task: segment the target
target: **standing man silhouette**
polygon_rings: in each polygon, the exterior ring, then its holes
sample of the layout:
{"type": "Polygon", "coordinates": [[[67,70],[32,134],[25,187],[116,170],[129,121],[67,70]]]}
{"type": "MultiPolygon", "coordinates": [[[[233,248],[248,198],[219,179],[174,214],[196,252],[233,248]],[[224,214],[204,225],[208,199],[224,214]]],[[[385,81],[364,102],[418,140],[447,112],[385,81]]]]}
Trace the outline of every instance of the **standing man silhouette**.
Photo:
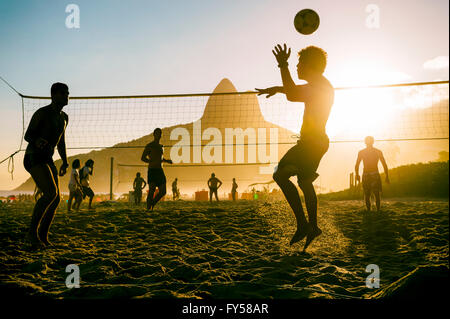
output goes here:
{"type": "Polygon", "coordinates": [[[173,200],[176,200],[180,198],[180,194],[179,190],[177,186],[178,179],[176,177],[175,179],[172,183],[172,188],[173,200]]]}
{"type": "Polygon", "coordinates": [[[222,185],[222,181],[221,181],[217,178],[216,178],[214,173],[212,173],[210,178],[207,183],[210,190],[209,194],[210,200],[211,203],[212,201],[212,196],[214,193],[217,202],[218,200],[219,202],[218,194],[217,192],[221,185],[222,185]]]}
{"type": "Polygon", "coordinates": [[[67,212],[71,212],[72,202],[74,198],[75,202],[74,206],[77,212],[79,211],[79,207],[82,201],[83,194],[82,191],[82,186],[80,182],[78,169],[80,168],[80,161],[79,159],[75,159],[72,163],[72,170],[70,174],[70,178],[68,186],[69,190],[69,197],[68,201],[67,212]]]}
{"type": "Polygon", "coordinates": [[[147,212],[151,211],[157,203],[166,193],[166,178],[161,164],[164,162],[172,164],[172,161],[163,158],[163,146],[159,143],[162,136],[162,131],[160,128],[156,128],[153,133],[154,141],[147,144],[142,154],[141,159],[144,162],[148,163],[148,178],[149,192],[147,198],[147,212]],[[158,192],[154,198],[154,194],[157,187],[158,188],[158,192]]]}
{"type": "Polygon", "coordinates": [[[378,169],[378,161],[382,163],[384,170],[386,183],[390,183],[388,172],[388,168],[385,160],[382,151],[373,147],[374,139],[372,136],[367,136],[365,139],[366,148],[360,151],[359,151],[355,167],[355,175],[357,181],[360,182],[359,168],[361,161],[363,161],[364,167],[362,179],[365,201],[367,210],[371,211],[371,203],[370,198],[372,193],[375,194],[377,211],[380,211],[380,193],[382,190],[381,178],[378,169]]]}
{"type": "Polygon", "coordinates": [[[92,206],[92,202],[95,195],[91,187],[90,186],[89,175],[93,174],[94,165],[94,161],[92,159],[88,159],[85,163],[84,167],[80,170],[79,175],[80,173],[80,181],[82,186],[83,196],[83,200],[87,195],[89,199],[88,210],[93,210],[92,206]]]}
{"type": "Polygon", "coordinates": [[[232,183],[232,190],[231,188],[232,200],[235,201],[236,199],[236,194],[238,186],[238,184],[236,182],[235,178],[233,178],[232,183]]]}
{"type": "Polygon", "coordinates": [[[300,51],[297,67],[298,78],[308,83],[303,85],[296,85],[292,79],[288,67],[288,59],[292,50],[285,45],[277,45],[273,51],[280,69],[283,86],[264,89],[256,89],[260,94],[267,94],[267,98],[277,93],[284,93],[288,101],[304,103],[303,121],[299,141],[281,159],[273,176],[275,181],[281,189],[296,217],[297,223],[297,230],[290,243],[291,245],[307,237],[303,250],[305,250],[314,239],[322,233],[317,224],[317,196],[312,182],[319,176],[316,172],[321,159],[328,149],[329,145],[329,140],[326,134],[326,125],[334,100],[334,89],[330,82],[323,76],[327,60],[327,53],[319,47],[310,46],[300,51]],[[303,192],[309,221],[306,220],[299,194],[296,187],[289,179],[296,174],[299,187],[303,192]]]}
{"type": "Polygon", "coordinates": [[[134,193],[133,191],[135,205],[139,205],[141,203],[142,197],[142,191],[146,186],[147,185],[146,181],[142,178],[140,172],[136,173],[136,177],[134,180],[133,185],[134,193]]]}
{"type": "Polygon", "coordinates": [[[65,130],[68,124],[68,115],[62,111],[63,107],[68,104],[69,94],[68,86],[63,83],[54,83],[51,88],[51,104],[40,108],[33,114],[24,137],[28,144],[25,152],[24,161],[24,167],[31,175],[37,187],[41,190],[43,194],[37,201],[34,208],[29,231],[27,236],[31,242],[34,249],[40,246],[51,246],[48,236],[49,230],[53,220],[55,212],[60,202],[60,192],[58,176],[58,172],[52,158],[56,146],[62,160],[62,164],[59,170],[59,176],[65,175],[68,166],[65,141],[65,130]]]}

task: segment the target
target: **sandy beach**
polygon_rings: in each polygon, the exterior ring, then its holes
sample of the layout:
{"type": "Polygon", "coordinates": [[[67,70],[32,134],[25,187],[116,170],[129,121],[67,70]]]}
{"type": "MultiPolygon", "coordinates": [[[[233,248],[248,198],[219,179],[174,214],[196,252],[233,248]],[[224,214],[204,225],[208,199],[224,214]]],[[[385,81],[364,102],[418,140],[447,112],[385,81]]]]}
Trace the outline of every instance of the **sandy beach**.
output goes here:
{"type": "Polygon", "coordinates": [[[82,206],[81,212],[66,213],[66,203],[59,206],[50,234],[50,240],[55,246],[33,252],[24,240],[34,203],[13,203],[0,205],[0,290],[12,296],[41,296],[56,298],[256,298],[367,298],[377,291],[365,286],[367,264],[377,264],[380,269],[380,284],[382,289],[420,266],[429,267],[448,264],[449,250],[449,217],[448,200],[398,199],[383,201],[382,213],[365,212],[362,201],[319,201],[319,225],[324,232],[309,248],[306,253],[301,253],[303,243],[288,246],[295,229],[294,217],[285,201],[246,201],[213,203],[188,201],[161,202],[151,214],[144,212],[144,206],[136,207],[124,203],[104,202],[98,204],[94,213],[82,206]],[[64,283],[68,274],[65,270],[70,263],[80,267],[80,288],[68,289],[64,283]]]}

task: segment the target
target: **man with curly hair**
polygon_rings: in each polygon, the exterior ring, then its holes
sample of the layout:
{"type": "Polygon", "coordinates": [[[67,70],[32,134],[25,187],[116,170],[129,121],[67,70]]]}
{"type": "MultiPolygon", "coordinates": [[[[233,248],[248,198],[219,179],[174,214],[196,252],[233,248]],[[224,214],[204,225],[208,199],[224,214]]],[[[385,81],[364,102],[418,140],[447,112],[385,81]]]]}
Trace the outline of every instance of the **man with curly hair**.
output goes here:
{"type": "Polygon", "coordinates": [[[297,67],[298,78],[308,83],[303,85],[295,85],[288,68],[288,59],[292,50],[285,45],[277,45],[272,52],[275,56],[280,69],[283,86],[263,89],[257,89],[258,95],[267,94],[267,99],[277,93],[283,93],[290,102],[304,102],[303,121],[298,142],[281,159],[273,176],[275,182],[279,185],[295,215],[297,222],[297,230],[290,243],[291,245],[302,240],[306,237],[304,251],[314,239],[322,233],[317,224],[317,198],[313,183],[318,176],[316,172],[321,159],[328,149],[329,141],[326,131],[326,125],[334,100],[334,89],[330,82],[323,76],[327,61],[327,55],[325,51],[315,46],[310,46],[300,51],[297,67]],[[304,195],[309,221],[305,217],[300,197],[296,187],[290,180],[290,176],[297,176],[298,184],[304,195]]]}

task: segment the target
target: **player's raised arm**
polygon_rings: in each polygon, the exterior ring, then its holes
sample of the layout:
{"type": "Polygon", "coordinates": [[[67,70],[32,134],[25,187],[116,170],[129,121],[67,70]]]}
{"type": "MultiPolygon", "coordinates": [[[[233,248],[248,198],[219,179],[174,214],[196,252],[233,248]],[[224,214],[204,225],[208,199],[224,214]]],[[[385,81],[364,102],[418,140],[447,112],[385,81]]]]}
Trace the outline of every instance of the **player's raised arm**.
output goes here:
{"type": "Polygon", "coordinates": [[[288,59],[291,53],[291,49],[287,47],[285,43],[282,48],[282,46],[278,44],[272,51],[276,58],[281,74],[283,86],[283,90],[286,95],[287,101],[296,102],[303,102],[307,99],[308,85],[296,85],[291,76],[288,66],[288,59]]]}
{"type": "Polygon", "coordinates": [[[284,93],[284,88],[279,86],[273,86],[275,87],[270,87],[265,89],[261,89],[255,88],[256,91],[258,91],[258,96],[260,95],[267,94],[266,98],[268,98],[278,93],[284,93]]]}
{"type": "Polygon", "coordinates": [[[389,176],[388,173],[388,167],[382,152],[380,150],[380,155],[379,157],[383,167],[385,175],[385,182],[389,184],[390,182],[389,176]]]}

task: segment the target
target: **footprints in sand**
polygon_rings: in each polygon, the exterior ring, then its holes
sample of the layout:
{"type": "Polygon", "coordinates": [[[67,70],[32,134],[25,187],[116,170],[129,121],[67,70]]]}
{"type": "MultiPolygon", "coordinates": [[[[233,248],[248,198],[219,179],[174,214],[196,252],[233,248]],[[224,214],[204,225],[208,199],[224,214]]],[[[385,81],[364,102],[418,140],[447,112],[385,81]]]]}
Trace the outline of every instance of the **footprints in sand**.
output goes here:
{"type": "Polygon", "coordinates": [[[399,202],[387,203],[382,214],[368,214],[361,210],[356,201],[344,202],[321,202],[318,216],[319,226],[323,232],[310,246],[307,253],[301,253],[302,243],[289,246],[289,242],[295,231],[294,217],[285,202],[261,204],[258,200],[238,203],[220,202],[211,207],[208,203],[185,202],[181,208],[178,203],[164,202],[150,215],[141,210],[122,205],[102,207],[91,213],[73,213],[57,212],[50,237],[55,247],[34,252],[24,251],[22,236],[29,222],[29,212],[18,206],[14,210],[0,216],[0,232],[9,235],[1,237],[0,266],[6,275],[0,279],[27,294],[74,298],[143,297],[161,297],[188,296],[194,298],[281,298],[324,297],[318,292],[300,291],[294,287],[314,287],[321,291],[363,296],[366,291],[364,268],[371,263],[377,263],[383,271],[383,281],[389,282],[419,264],[448,262],[448,203],[399,202]],[[67,290],[64,285],[65,267],[69,264],[77,264],[80,268],[82,289],[67,290]]]}

